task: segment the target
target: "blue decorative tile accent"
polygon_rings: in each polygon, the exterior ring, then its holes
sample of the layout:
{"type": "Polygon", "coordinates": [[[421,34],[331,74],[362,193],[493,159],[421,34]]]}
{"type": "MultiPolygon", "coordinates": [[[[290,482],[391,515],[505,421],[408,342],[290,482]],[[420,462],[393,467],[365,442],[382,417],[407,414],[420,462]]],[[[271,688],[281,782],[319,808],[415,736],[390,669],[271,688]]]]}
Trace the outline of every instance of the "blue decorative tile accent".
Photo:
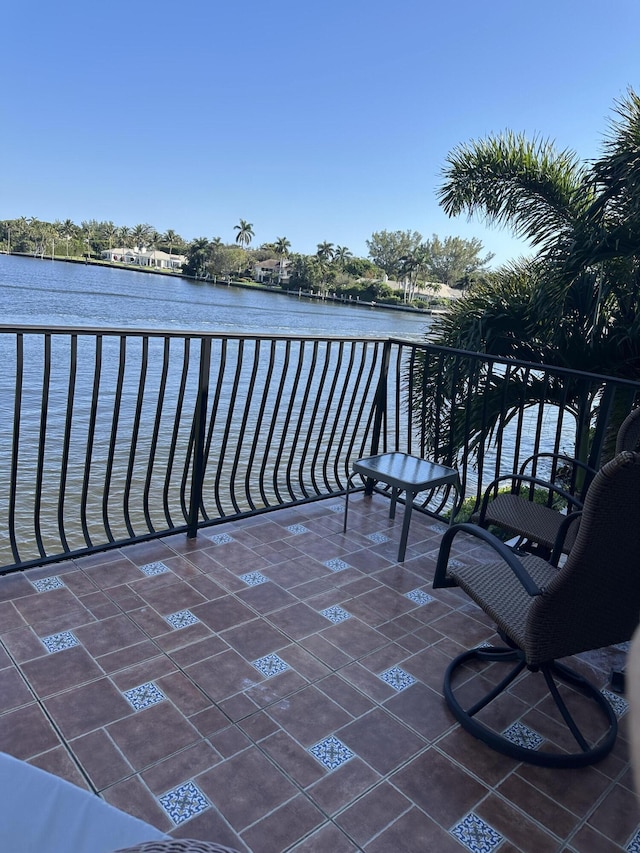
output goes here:
{"type": "Polygon", "coordinates": [[[286,527],[286,530],[295,535],[300,535],[309,532],[308,528],[301,524],[294,524],[286,527]]]}
{"type": "Polygon", "coordinates": [[[166,621],[176,630],[181,629],[200,622],[200,620],[188,609],[186,610],[179,611],[165,617],[166,621]]]}
{"type": "Polygon", "coordinates": [[[451,559],[448,561],[448,565],[454,568],[463,568],[467,565],[465,563],[459,560],[455,559],[451,559]]]}
{"type": "Polygon", "coordinates": [[[159,797],[159,802],[174,823],[178,825],[202,812],[212,805],[199,788],[193,782],[189,781],[171,790],[159,797]]]}
{"type": "Polygon", "coordinates": [[[242,581],[249,586],[256,586],[268,582],[269,579],[260,572],[258,571],[254,571],[239,576],[242,581]]]}
{"type": "Polygon", "coordinates": [[[351,618],[351,614],[340,606],[336,605],[320,611],[320,614],[330,621],[336,624],[345,620],[351,618]]]}
{"type": "Polygon", "coordinates": [[[66,586],[58,576],[51,576],[46,578],[31,581],[32,584],[37,591],[42,592],[63,588],[66,586]]]}
{"type": "Polygon", "coordinates": [[[124,696],[133,708],[138,711],[162,701],[167,698],[153,682],[149,682],[123,692],[124,696]]]}
{"type": "Polygon", "coordinates": [[[505,738],[513,743],[526,749],[536,749],[544,742],[544,738],[536,732],[520,722],[516,722],[502,733],[505,738]]]}
{"type": "Polygon", "coordinates": [[[227,533],[218,533],[220,534],[215,534],[207,538],[209,538],[215,545],[227,544],[235,541],[233,537],[227,533]]]}
{"type": "Polygon", "coordinates": [[[47,649],[49,653],[55,653],[81,644],[72,631],[65,631],[41,638],[41,641],[47,649]]]}
{"type": "Polygon", "coordinates": [[[600,692],[610,703],[617,717],[620,717],[626,713],[628,709],[628,702],[620,695],[606,689],[602,689],[600,692]]]}
{"type": "Polygon", "coordinates": [[[273,653],[256,660],[252,661],[252,665],[262,673],[267,678],[271,677],[275,675],[290,669],[290,666],[276,654],[273,653]]]}
{"type": "Polygon", "coordinates": [[[332,735],[308,749],[320,763],[330,770],[335,769],[354,757],[354,753],[344,744],[339,739],[332,735]]]}
{"type": "Polygon", "coordinates": [[[333,572],[339,572],[345,570],[351,566],[343,560],[338,558],[334,558],[324,562],[323,565],[329,568],[333,572]]]}
{"type": "Polygon", "coordinates": [[[473,813],[469,813],[466,817],[451,829],[451,834],[469,850],[475,853],[492,853],[505,838],[483,820],[473,813]]]}
{"type": "Polygon", "coordinates": [[[409,592],[405,593],[405,597],[419,605],[424,605],[436,599],[432,596],[417,587],[416,589],[412,590],[409,592]]]}
{"type": "Polygon", "coordinates": [[[429,529],[435,532],[440,534],[444,534],[447,530],[448,529],[445,525],[441,524],[434,524],[429,526],[429,529]]]}
{"type": "Polygon", "coordinates": [[[634,834],[627,845],[625,849],[628,853],[640,853],[640,827],[634,834]]]}
{"type": "Polygon", "coordinates": [[[626,653],[629,651],[631,645],[631,641],[626,641],[621,643],[613,645],[613,648],[626,653]]]}
{"type": "Polygon", "coordinates": [[[337,503],[328,507],[328,508],[331,512],[338,513],[343,513],[344,511],[344,504],[338,503],[337,503]]]}
{"type": "Polygon", "coordinates": [[[390,541],[390,537],[389,537],[384,534],[380,532],[373,532],[375,533],[368,534],[366,538],[376,544],[382,544],[386,542],[390,541]]]}
{"type": "Polygon", "coordinates": [[[149,576],[153,576],[162,574],[166,573],[170,571],[168,567],[164,563],[157,561],[141,566],[140,569],[143,573],[149,576]]]}
{"type": "Polygon", "coordinates": [[[399,692],[405,689],[416,682],[416,678],[399,667],[395,666],[382,673],[379,677],[388,684],[395,690],[399,692]]]}

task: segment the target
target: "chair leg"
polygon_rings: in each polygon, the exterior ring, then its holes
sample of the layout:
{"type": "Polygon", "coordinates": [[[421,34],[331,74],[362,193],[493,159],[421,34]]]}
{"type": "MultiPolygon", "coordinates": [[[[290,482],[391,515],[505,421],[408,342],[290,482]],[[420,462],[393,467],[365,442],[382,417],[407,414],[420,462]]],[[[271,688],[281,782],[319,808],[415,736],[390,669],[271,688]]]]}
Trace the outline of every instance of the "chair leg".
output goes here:
{"type": "MultiPolygon", "coordinates": [[[[518,649],[492,647],[472,649],[460,655],[451,662],[445,674],[443,693],[448,706],[463,728],[493,749],[514,759],[535,765],[558,768],[583,767],[601,760],[612,750],[617,734],[617,719],[611,705],[595,686],[567,666],[553,662],[541,665],[538,671],[543,676],[550,695],[558,709],[561,719],[577,744],[579,750],[550,751],[516,742],[505,736],[504,731],[499,731],[475,716],[491,705],[524,670],[527,665],[522,652],[518,649]],[[475,701],[466,702],[464,707],[458,699],[452,683],[455,674],[459,667],[472,661],[491,663],[500,662],[510,663],[511,667],[502,680],[475,701]],[[597,706],[605,723],[600,736],[590,742],[580,730],[558,689],[557,681],[565,682],[597,706]]],[[[528,677],[534,677],[538,670],[530,670],[528,677]]]]}

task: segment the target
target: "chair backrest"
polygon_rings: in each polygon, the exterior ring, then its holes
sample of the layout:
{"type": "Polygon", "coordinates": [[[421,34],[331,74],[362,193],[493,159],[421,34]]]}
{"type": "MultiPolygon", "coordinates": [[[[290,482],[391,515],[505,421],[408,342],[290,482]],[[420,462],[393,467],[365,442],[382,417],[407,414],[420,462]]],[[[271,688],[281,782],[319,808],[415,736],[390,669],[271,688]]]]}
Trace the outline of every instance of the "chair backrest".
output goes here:
{"type": "Polygon", "coordinates": [[[595,476],[586,495],[579,531],[567,560],[540,596],[533,600],[527,619],[527,658],[529,663],[537,663],[629,640],[640,620],[640,453],[624,451],[602,467],[595,476]]]}
{"type": "Polygon", "coordinates": [[[621,425],[617,434],[615,454],[618,454],[626,450],[635,452],[640,451],[640,406],[630,412],[621,425]]]}

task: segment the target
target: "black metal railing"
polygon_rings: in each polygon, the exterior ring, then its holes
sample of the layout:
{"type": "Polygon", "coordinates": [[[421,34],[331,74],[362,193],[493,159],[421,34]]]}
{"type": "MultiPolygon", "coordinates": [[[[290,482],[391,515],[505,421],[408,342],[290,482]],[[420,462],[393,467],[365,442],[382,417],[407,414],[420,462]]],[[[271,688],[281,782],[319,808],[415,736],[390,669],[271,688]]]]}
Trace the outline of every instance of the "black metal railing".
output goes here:
{"type": "MultiPolygon", "coordinates": [[[[199,528],[225,520],[343,493],[352,459],[386,450],[408,451],[459,467],[466,496],[478,499],[483,483],[516,467],[528,454],[543,449],[589,452],[596,461],[614,424],[629,410],[640,386],[595,376],[519,363],[398,340],[306,338],[2,326],[0,338],[0,571],[8,571],[182,531],[193,537],[199,528]]],[[[421,496],[421,507],[436,516],[447,514],[452,499],[446,488],[421,496]]]]}

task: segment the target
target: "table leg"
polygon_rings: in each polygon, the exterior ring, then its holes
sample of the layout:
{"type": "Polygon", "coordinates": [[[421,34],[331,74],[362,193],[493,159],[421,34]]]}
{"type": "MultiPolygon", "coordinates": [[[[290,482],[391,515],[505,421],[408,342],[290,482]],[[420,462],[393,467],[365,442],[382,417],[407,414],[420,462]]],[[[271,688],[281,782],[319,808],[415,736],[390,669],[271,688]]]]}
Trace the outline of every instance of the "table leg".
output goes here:
{"type": "Polygon", "coordinates": [[[408,535],[415,493],[408,491],[405,492],[405,506],[402,530],[398,555],[398,562],[403,562],[405,557],[408,535]]]}
{"type": "Polygon", "coordinates": [[[343,521],[343,533],[346,533],[347,527],[348,506],[349,498],[349,494],[351,489],[353,474],[347,478],[347,486],[345,494],[345,507],[343,521]]]}
{"type": "Polygon", "coordinates": [[[389,518],[393,519],[395,518],[396,506],[399,490],[398,488],[392,487],[392,494],[391,498],[389,518]]]}

